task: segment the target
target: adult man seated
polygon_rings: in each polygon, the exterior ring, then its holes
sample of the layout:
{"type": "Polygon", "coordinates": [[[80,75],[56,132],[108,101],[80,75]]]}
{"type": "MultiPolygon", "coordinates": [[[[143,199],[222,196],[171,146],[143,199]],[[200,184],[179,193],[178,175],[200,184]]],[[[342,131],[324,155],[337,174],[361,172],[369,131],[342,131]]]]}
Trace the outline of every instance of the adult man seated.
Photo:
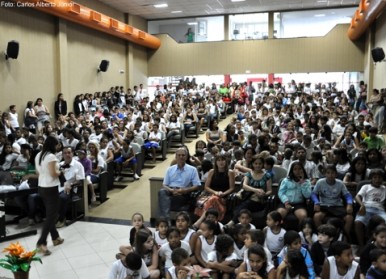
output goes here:
{"type": "Polygon", "coordinates": [[[158,196],[159,202],[160,216],[169,220],[170,218],[170,211],[177,211],[188,210],[190,205],[190,193],[201,188],[201,184],[197,169],[190,165],[186,164],[188,151],[184,148],[179,148],[176,152],[176,160],[177,164],[169,167],[166,172],[163,183],[163,187],[159,191],[158,196]]]}
{"type": "Polygon", "coordinates": [[[71,191],[74,191],[73,186],[81,183],[85,178],[85,174],[83,165],[79,162],[73,158],[73,150],[69,145],[68,147],[64,147],[62,152],[63,160],[59,165],[61,170],[63,170],[64,176],[61,180],[61,184],[59,188],[59,198],[60,196],[59,210],[58,214],[59,216],[56,224],[56,228],[62,228],[66,223],[66,218],[65,218],[68,206],[68,204],[71,199],[71,191]]]}

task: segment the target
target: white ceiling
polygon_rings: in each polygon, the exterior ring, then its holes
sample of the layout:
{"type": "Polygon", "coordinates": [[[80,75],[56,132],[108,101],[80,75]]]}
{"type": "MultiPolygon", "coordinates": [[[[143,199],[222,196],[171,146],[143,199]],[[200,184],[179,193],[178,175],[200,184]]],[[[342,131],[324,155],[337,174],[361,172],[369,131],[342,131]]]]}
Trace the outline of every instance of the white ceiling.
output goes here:
{"type": "Polygon", "coordinates": [[[202,16],[229,14],[235,14],[257,12],[293,10],[297,10],[323,8],[333,8],[346,7],[354,5],[359,5],[359,0],[247,0],[243,2],[231,2],[231,0],[98,0],[120,11],[134,15],[139,15],[148,20],[172,18],[202,16]],[[163,4],[168,3],[168,8],[155,8],[153,4],[163,4]],[[182,11],[179,13],[172,13],[172,11],[182,11]]]}

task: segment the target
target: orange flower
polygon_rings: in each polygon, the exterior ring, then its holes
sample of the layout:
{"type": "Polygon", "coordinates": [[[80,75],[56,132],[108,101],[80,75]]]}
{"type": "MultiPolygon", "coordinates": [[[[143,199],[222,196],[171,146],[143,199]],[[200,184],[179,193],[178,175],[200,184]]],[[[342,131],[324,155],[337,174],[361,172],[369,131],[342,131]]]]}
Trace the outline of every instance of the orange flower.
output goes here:
{"type": "Polygon", "coordinates": [[[10,255],[15,256],[20,256],[25,251],[23,247],[18,243],[20,242],[15,242],[17,243],[11,243],[8,247],[3,250],[3,252],[9,252],[10,255]]]}
{"type": "Polygon", "coordinates": [[[35,251],[25,252],[22,254],[20,256],[21,259],[24,259],[28,261],[33,257],[35,256],[36,252],[36,250],[33,250],[35,251]]]}

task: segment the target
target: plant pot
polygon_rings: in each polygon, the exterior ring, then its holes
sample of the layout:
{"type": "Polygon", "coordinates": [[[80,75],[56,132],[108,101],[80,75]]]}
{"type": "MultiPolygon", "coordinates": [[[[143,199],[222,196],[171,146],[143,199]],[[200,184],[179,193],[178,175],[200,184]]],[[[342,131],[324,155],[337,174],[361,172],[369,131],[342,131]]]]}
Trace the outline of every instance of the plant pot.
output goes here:
{"type": "Polygon", "coordinates": [[[28,279],[29,277],[29,271],[26,272],[22,271],[16,271],[18,272],[13,272],[14,276],[14,279],[28,279]]]}

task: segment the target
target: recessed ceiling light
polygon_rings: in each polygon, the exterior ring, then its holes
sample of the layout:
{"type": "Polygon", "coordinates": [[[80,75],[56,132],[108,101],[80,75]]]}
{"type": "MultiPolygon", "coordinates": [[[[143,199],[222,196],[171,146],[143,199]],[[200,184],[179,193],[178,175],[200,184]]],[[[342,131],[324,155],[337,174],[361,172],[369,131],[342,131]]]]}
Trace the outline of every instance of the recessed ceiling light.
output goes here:
{"type": "Polygon", "coordinates": [[[314,17],[324,17],[326,15],[324,14],[315,14],[314,17]]]}
{"type": "Polygon", "coordinates": [[[153,6],[156,8],[164,8],[168,7],[168,4],[164,3],[162,4],[157,4],[153,6]]]}
{"type": "Polygon", "coordinates": [[[171,13],[182,13],[182,11],[171,11],[171,13]]]}
{"type": "Polygon", "coordinates": [[[231,0],[231,2],[243,2],[247,0],[245,0],[231,0]]]}
{"type": "Polygon", "coordinates": [[[188,22],[187,25],[197,25],[199,23],[195,22],[188,22]]]}

